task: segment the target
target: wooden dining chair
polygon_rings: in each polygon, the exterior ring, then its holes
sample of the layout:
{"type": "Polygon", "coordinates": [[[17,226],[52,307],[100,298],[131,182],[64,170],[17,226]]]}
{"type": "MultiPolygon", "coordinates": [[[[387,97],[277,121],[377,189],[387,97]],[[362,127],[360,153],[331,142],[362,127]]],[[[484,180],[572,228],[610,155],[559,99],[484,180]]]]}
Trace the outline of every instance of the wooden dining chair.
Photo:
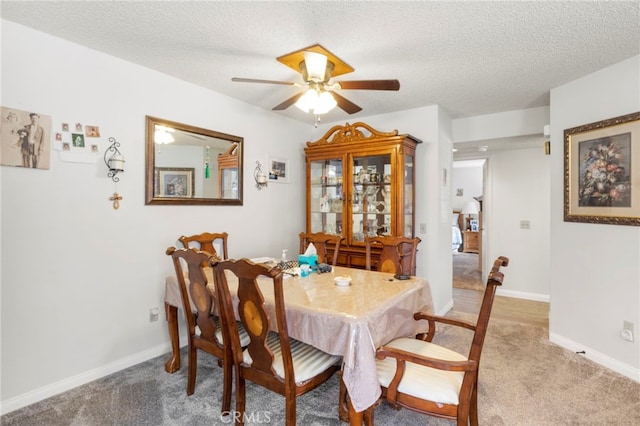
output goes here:
{"type": "Polygon", "coordinates": [[[194,247],[198,249],[209,253],[222,259],[227,259],[228,257],[227,241],[228,237],[228,233],[224,232],[220,233],[212,233],[204,232],[204,233],[187,236],[182,236],[178,239],[182,244],[184,248],[189,248],[194,247]],[[220,254],[216,248],[216,241],[218,242],[218,247],[223,251],[220,254]]]}
{"type": "MultiPolygon", "coordinates": [[[[496,289],[502,284],[504,276],[499,267],[508,265],[508,258],[501,256],[496,259],[489,275],[483,299],[477,319],[475,323],[423,313],[414,314],[415,321],[428,320],[429,331],[414,338],[397,338],[378,349],[376,354],[378,377],[382,390],[382,398],[395,408],[404,407],[422,413],[457,421],[457,425],[478,425],[478,410],[477,406],[479,365],[496,289]],[[473,339],[469,351],[466,356],[436,344],[432,343],[438,322],[464,328],[473,331],[473,339]]],[[[373,407],[365,417],[373,423],[373,407]]]]}
{"type": "Polygon", "coordinates": [[[233,364],[231,346],[225,343],[221,323],[217,317],[213,314],[215,305],[213,293],[215,286],[207,286],[208,282],[205,271],[216,258],[209,253],[191,248],[178,249],[170,246],[165,252],[172,258],[182,298],[188,331],[188,362],[187,395],[193,395],[195,388],[197,365],[197,350],[201,350],[217,357],[223,370],[223,386],[222,409],[223,413],[230,411],[232,384],[232,372],[233,364]],[[191,299],[196,310],[192,315],[191,299]]]}
{"type": "Polygon", "coordinates": [[[416,273],[416,257],[418,244],[422,241],[417,237],[412,238],[387,236],[383,237],[365,237],[366,253],[365,266],[367,270],[371,270],[375,265],[375,269],[380,272],[388,272],[400,275],[410,275],[414,276],[416,273]],[[379,258],[373,266],[372,254],[374,248],[381,248],[379,258]]]}
{"type": "Polygon", "coordinates": [[[303,254],[306,250],[310,243],[313,243],[317,253],[319,263],[329,263],[329,259],[331,259],[331,265],[336,266],[338,259],[340,247],[341,243],[344,241],[344,237],[339,235],[326,234],[321,232],[315,233],[306,233],[302,232],[299,234],[300,242],[300,254],[303,254]]]}
{"type": "Polygon", "coordinates": [[[224,327],[230,338],[236,372],[236,424],[244,424],[244,417],[246,400],[245,393],[245,379],[284,396],[286,408],[286,425],[296,425],[296,398],[324,383],[340,368],[341,357],[328,354],[316,348],[289,337],[286,319],[283,286],[283,271],[279,266],[271,267],[261,264],[256,264],[247,259],[215,262],[213,266],[215,284],[219,295],[224,327]],[[241,348],[234,311],[236,311],[250,338],[250,342],[246,349],[241,348]],[[232,297],[227,278],[230,272],[238,279],[237,294],[232,297]],[[275,306],[266,306],[261,285],[268,294],[273,293],[275,306]]]}

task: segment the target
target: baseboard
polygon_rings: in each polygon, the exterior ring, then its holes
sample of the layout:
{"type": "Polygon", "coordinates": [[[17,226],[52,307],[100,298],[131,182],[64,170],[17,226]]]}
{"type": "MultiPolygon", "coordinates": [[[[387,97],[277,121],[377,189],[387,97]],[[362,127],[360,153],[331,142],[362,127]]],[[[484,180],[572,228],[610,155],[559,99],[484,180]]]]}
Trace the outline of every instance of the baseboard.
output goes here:
{"type": "Polygon", "coordinates": [[[584,352],[583,356],[588,359],[598,364],[640,383],[640,369],[633,367],[592,349],[588,348],[583,345],[559,335],[555,333],[550,332],[549,337],[550,341],[564,348],[573,352],[584,352]]]}
{"type": "Polygon", "coordinates": [[[523,292],[505,289],[500,289],[500,288],[496,290],[496,295],[501,296],[522,299],[530,300],[535,301],[545,302],[549,303],[550,299],[549,295],[539,294],[535,293],[523,292]]]}
{"type": "Polygon", "coordinates": [[[166,343],[100,367],[34,390],[0,402],[0,416],[72,389],[109,375],[132,366],[138,364],[167,353],[171,350],[170,344],[166,343]]]}

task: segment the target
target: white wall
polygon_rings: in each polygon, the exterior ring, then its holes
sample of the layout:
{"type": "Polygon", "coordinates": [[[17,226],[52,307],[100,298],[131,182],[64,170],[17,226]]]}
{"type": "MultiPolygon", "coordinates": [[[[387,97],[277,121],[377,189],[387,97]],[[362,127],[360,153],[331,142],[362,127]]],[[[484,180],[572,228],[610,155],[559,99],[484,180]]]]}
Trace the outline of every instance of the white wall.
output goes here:
{"type": "Polygon", "coordinates": [[[542,133],[543,126],[549,123],[549,107],[540,107],[469,117],[453,120],[453,127],[454,143],[491,139],[495,139],[538,134],[542,133]]]}
{"type": "Polygon", "coordinates": [[[485,235],[486,240],[484,254],[485,268],[486,272],[495,259],[502,254],[511,260],[504,272],[505,276],[504,284],[498,289],[498,294],[535,300],[549,301],[549,226],[550,157],[544,154],[543,148],[530,148],[498,151],[492,154],[488,160],[488,183],[490,196],[485,198],[484,208],[490,229],[485,235]],[[521,229],[520,221],[529,221],[531,229],[521,229]]]}
{"type": "Polygon", "coordinates": [[[126,159],[126,169],[116,190],[124,197],[116,211],[109,200],[115,185],[107,176],[103,161],[92,164],[62,162],[54,151],[49,171],[1,166],[2,245],[2,384],[3,411],[37,400],[79,384],[169,351],[165,320],[149,324],[149,308],[163,306],[164,277],[174,271],[164,251],[183,234],[224,230],[230,234],[229,249],[231,256],[278,256],[284,247],[294,254],[298,247],[297,235],[304,227],[303,142],[308,140],[312,128],[179,80],[2,20],[2,106],[52,115],[54,122],[78,122],[99,125],[103,137],[115,136],[126,159]],[[144,206],[145,114],[245,137],[244,206],[144,206]],[[269,155],[292,160],[290,184],[271,185],[262,191],[256,191],[251,171],[257,158],[265,163],[269,155]],[[287,221],[281,221],[283,211],[287,213],[287,221]]]}
{"type": "MultiPolygon", "coordinates": [[[[551,230],[550,283],[551,295],[550,334],[551,340],[573,350],[586,350],[585,356],[640,381],[640,227],[567,222],[563,222],[563,130],[577,126],[640,111],[640,56],[636,56],[557,88],[551,91],[551,230]],[[635,342],[622,341],[620,334],[624,320],[634,322],[636,333],[635,342]]],[[[633,140],[634,146],[640,144],[640,140],[633,140]]]]}
{"type": "MultiPolygon", "coordinates": [[[[468,165],[469,161],[454,161],[452,182],[453,188],[453,197],[452,206],[453,210],[462,210],[468,202],[473,201],[479,207],[478,203],[473,198],[483,195],[483,165],[468,165]],[[458,195],[457,192],[460,188],[462,191],[462,195],[458,195]]],[[[477,218],[477,215],[472,215],[473,218],[477,218]]]]}

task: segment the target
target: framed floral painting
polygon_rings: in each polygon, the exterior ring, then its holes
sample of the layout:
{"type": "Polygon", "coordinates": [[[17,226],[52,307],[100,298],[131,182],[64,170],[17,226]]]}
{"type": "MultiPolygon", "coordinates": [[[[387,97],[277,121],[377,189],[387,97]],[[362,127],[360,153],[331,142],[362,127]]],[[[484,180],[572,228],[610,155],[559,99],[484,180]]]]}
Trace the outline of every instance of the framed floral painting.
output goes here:
{"type": "Polygon", "coordinates": [[[570,222],[580,222],[640,226],[640,112],[621,116],[564,130],[564,220],[570,222]]]}

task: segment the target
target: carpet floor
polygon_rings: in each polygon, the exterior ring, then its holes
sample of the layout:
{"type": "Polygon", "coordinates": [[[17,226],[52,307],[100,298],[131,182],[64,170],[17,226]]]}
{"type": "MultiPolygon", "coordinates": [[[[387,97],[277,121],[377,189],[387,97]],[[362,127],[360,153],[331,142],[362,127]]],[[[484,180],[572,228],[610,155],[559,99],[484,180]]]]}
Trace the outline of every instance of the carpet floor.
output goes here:
{"type": "Polygon", "coordinates": [[[485,286],[481,278],[481,273],[478,267],[478,254],[474,253],[453,252],[453,288],[476,290],[484,291],[485,286]]]}
{"type": "MultiPolygon", "coordinates": [[[[486,338],[479,380],[479,422],[484,426],[640,425],[640,384],[596,364],[578,354],[566,350],[548,341],[548,332],[546,328],[492,318],[486,338]]],[[[4,415],[0,419],[2,425],[92,426],[96,425],[131,426],[150,425],[222,425],[231,423],[229,419],[220,417],[221,371],[212,356],[199,355],[198,377],[194,396],[186,396],[186,364],[176,374],[167,374],[162,367],[167,356],[159,357],[48,399],[4,415]]],[[[331,380],[315,390],[297,399],[297,425],[342,425],[337,416],[338,380],[336,375],[331,380]]],[[[248,382],[247,387],[247,425],[269,424],[284,425],[284,398],[248,382]]],[[[375,411],[375,425],[414,425],[453,426],[454,422],[418,414],[405,409],[397,411],[383,402],[375,411]]],[[[466,354],[471,335],[467,331],[443,325],[436,336],[436,342],[466,354]]],[[[473,318],[465,314],[454,314],[465,319],[473,318]]],[[[183,350],[183,364],[187,360],[183,350]]]]}

